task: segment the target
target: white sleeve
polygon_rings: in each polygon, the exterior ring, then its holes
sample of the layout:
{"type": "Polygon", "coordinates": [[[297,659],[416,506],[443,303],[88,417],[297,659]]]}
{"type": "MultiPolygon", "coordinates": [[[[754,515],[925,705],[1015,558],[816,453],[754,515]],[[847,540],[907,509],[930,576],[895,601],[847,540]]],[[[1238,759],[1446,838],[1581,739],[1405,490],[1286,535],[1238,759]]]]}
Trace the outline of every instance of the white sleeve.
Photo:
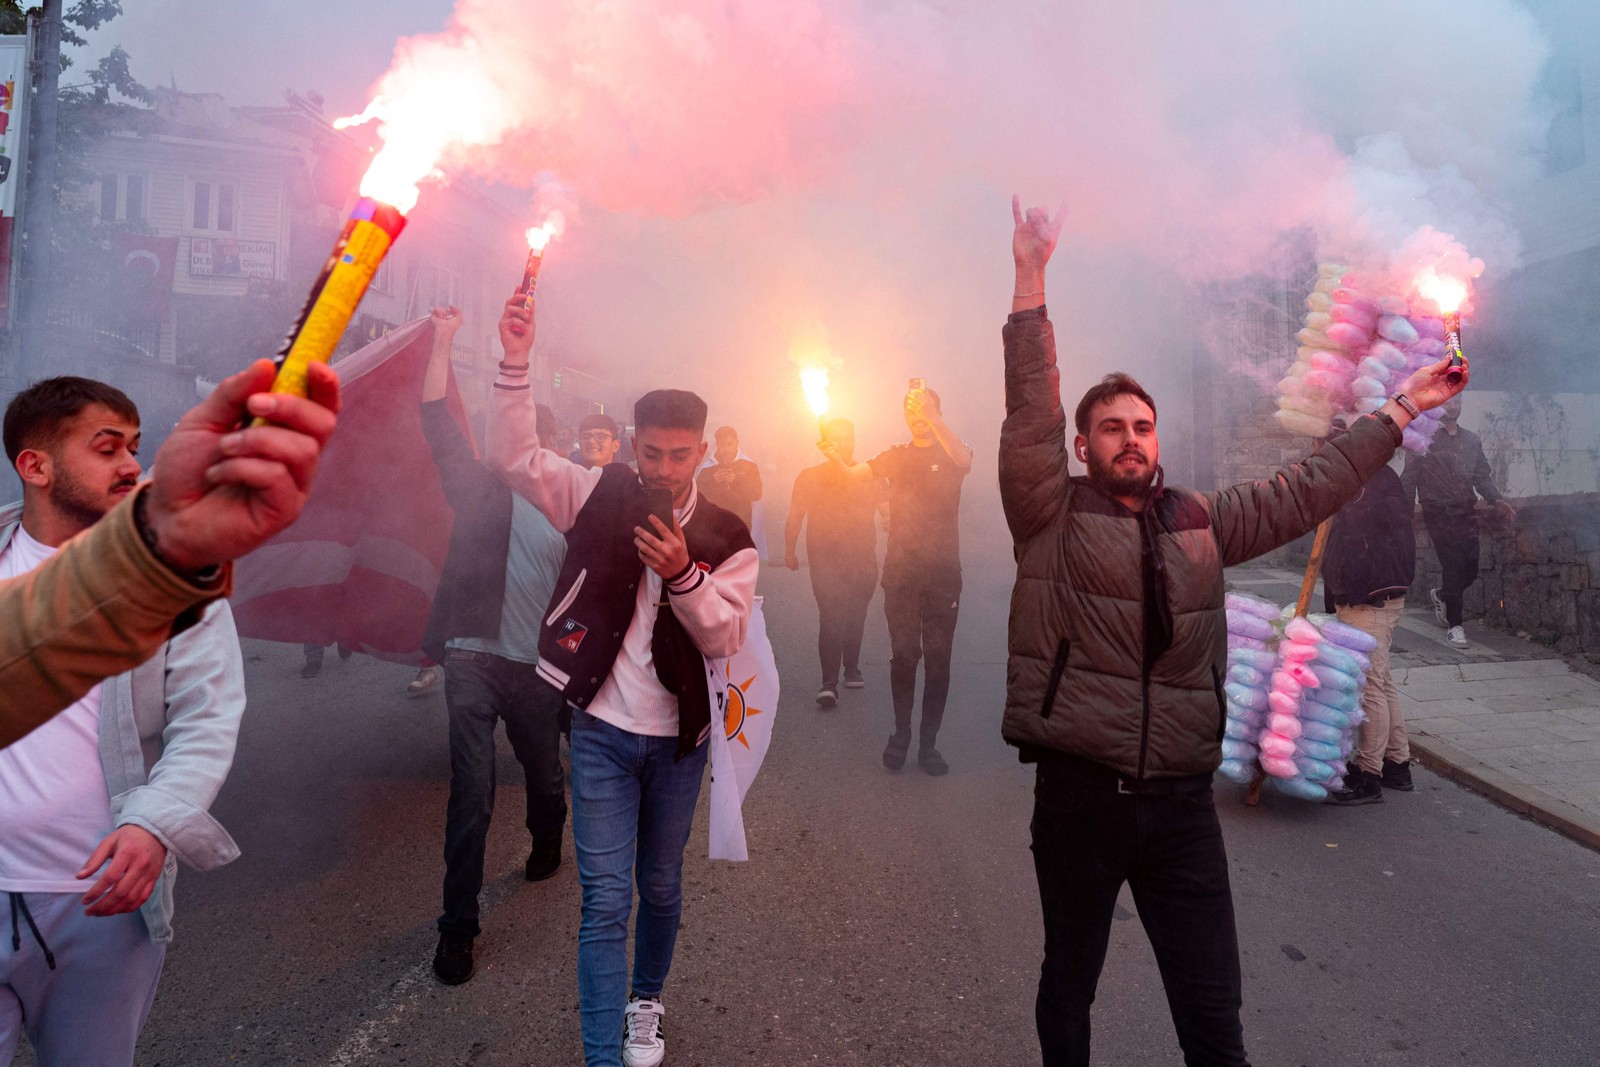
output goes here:
{"type": "Polygon", "coordinates": [[[526,377],[508,378],[503,374],[496,380],[492,395],[487,462],[513,490],[540,510],[558,532],[567,532],[600,479],[602,468],[586,468],[539,446],[537,434],[537,409],[526,377]]]}
{"type": "Polygon", "coordinates": [[[692,563],[685,575],[666,584],[671,608],[702,654],[710,659],[731,656],[743,646],[747,634],[761,559],[754,548],[745,548],[735,553],[714,570],[707,572],[692,563]]]}

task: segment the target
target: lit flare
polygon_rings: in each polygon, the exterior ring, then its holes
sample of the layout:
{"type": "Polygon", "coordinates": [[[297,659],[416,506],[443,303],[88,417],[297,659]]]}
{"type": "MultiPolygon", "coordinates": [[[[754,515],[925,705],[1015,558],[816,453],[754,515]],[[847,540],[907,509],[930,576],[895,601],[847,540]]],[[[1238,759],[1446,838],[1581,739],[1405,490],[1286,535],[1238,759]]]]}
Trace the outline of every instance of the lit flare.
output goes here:
{"type": "Polygon", "coordinates": [[[829,407],[828,391],[830,386],[830,375],[826,368],[818,367],[802,368],[800,375],[802,389],[808,406],[816,417],[820,420],[827,414],[829,407]]]}

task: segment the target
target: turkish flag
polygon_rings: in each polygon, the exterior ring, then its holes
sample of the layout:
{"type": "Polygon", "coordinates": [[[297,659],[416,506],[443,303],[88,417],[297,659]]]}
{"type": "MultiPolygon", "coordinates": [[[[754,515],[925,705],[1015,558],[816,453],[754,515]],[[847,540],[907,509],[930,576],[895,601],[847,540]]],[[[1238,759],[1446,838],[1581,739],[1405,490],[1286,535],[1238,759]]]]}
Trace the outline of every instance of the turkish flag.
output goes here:
{"type": "Polygon", "coordinates": [[[170,308],[179,238],[154,236],[117,231],[112,234],[111,245],[116,264],[112,280],[114,301],[130,318],[147,322],[162,322],[170,308]]]}
{"type": "MultiPolygon", "coordinates": [[[[336,432],[325,450],[311,494],[297,523],[237,563],[232,607],[239,635],[293,643],[339,644],[382,659],[417,665],[428,662],[420,646],[454,522],[420,422],[421,391],[434,333],[428,319],[411,322],[337,362],[343,401],[336,432]]],[[[467,422],[452,376],[446,395],[463,433],[467,422]]]]}

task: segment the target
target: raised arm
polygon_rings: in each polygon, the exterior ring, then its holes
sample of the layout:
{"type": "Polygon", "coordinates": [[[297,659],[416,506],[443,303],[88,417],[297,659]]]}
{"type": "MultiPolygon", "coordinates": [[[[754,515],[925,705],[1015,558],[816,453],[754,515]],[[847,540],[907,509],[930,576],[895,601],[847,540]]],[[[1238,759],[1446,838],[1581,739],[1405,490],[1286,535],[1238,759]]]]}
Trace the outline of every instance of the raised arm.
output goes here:
{"type": "Polygon", "coordinates": [[[1006,415],[1002,424],[999,469],[1002,503],[1014,541],[1021,543],[1041,531],[1062,505],[1069,485],[1066,419],[1060,400],[1060,382],[1053,329],[1044,306],[1045,269],[1055,247],[1062,226],[1064,209],[1052,219],[1043,209],[1034,208],[1023,214],[1018,198],[1013,197],[1015,286],[1011,314],[1002,331],[1005,367],[1006,415]]]}
{"type": "MultiPolygon", "coordinates": [[[[1390,459],[1412,417],[1403,405],[1391,399],[1376,413],[1355,420],[1348,431],[1330,439],[1326,446],[1301,462],[1281,469],[1268,479],[1239,485],[1210,495],[1213,526],[1222,549],[1224,567],[1245,562],[1303,535],[1337,511],[1390,459]]],[[[1464,389],[1470,376],[1470,367],[1457,384],[1448,381],[1449,359],[1415,371],[1399,392],[1420,410],[1436,407],[1464,389]]]]}
{"type": "Polygon", "coordinates": [[[945,422],[937,405],[928,403],[924,393],[913,391],[907,397],[906,404],[909,417],[925,419],[938,442],[950,456],[957,469],[963,474],[970,473],[973,461],[973,450],[951,430],[945,422]]]}
{"type": "Polygon", "coordinates": [[[493,387],[487,461],[512,489],[539,509],[560,533],[570,529],[601,476],[603,468],[587,469],[541,446],[537,432],[537,410],[529,379],[529,365],[534,334],[534,317],[520,291],[507,301],[498,327],[505,358],[493,387]]]}

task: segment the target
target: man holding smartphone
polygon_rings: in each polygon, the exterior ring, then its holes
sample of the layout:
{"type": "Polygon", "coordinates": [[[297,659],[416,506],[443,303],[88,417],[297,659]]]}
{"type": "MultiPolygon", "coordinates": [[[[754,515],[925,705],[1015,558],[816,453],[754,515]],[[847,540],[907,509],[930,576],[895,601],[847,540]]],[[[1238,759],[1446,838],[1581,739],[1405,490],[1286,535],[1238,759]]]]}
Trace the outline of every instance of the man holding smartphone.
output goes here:
{"type": "Polygon", "coordinates": [[[699,495],[694,478],[706,453],[704,400],[684,390],[655,390],[634,405],[636,473],[620,463],[585,469],[539,446],[527,366],[533,338],[533,314],[519,293],[507,302],[499,327],[505,358],[495,384],[487,460],[518,494],[539,509],[568,540],[568,553],[539,632],[539,672],[573,707],[570,740],[573,833],[583,897],[578,956],[578,977],[585,1061],[588,1067],[654,1067],[664,1059],[661,993],[672,959],[682,909],[681,868],[708,752],[713,719],[706,660],[730,656],[744,644],[761,560],[742,521],[699,495]],[[630,988],[626,939],[636,883],[640,899],[630,988]]]}
{"type": "Polygon", "coordinates": [[[896,726],[881,756],[885,767],[896,772],[904,766],[910,743],[918,661],[925,663],[918,764],[928,775],[946,775],[949,767],[935,746],[949,687],[951,657],[962,583],[959,555],[959,508],[962,483],[972,466],[973,451],[944,423],[939,395],[915,377],[904,399],[904,413],[912,441],[886,450],[865,463],[849,465],[834,441],[825,438],[818,446],[829,460],[859,485],[878,479],[888,481],[890,527],[882,580],[885,614],[891,640],[891,691],[896,726]]]}

